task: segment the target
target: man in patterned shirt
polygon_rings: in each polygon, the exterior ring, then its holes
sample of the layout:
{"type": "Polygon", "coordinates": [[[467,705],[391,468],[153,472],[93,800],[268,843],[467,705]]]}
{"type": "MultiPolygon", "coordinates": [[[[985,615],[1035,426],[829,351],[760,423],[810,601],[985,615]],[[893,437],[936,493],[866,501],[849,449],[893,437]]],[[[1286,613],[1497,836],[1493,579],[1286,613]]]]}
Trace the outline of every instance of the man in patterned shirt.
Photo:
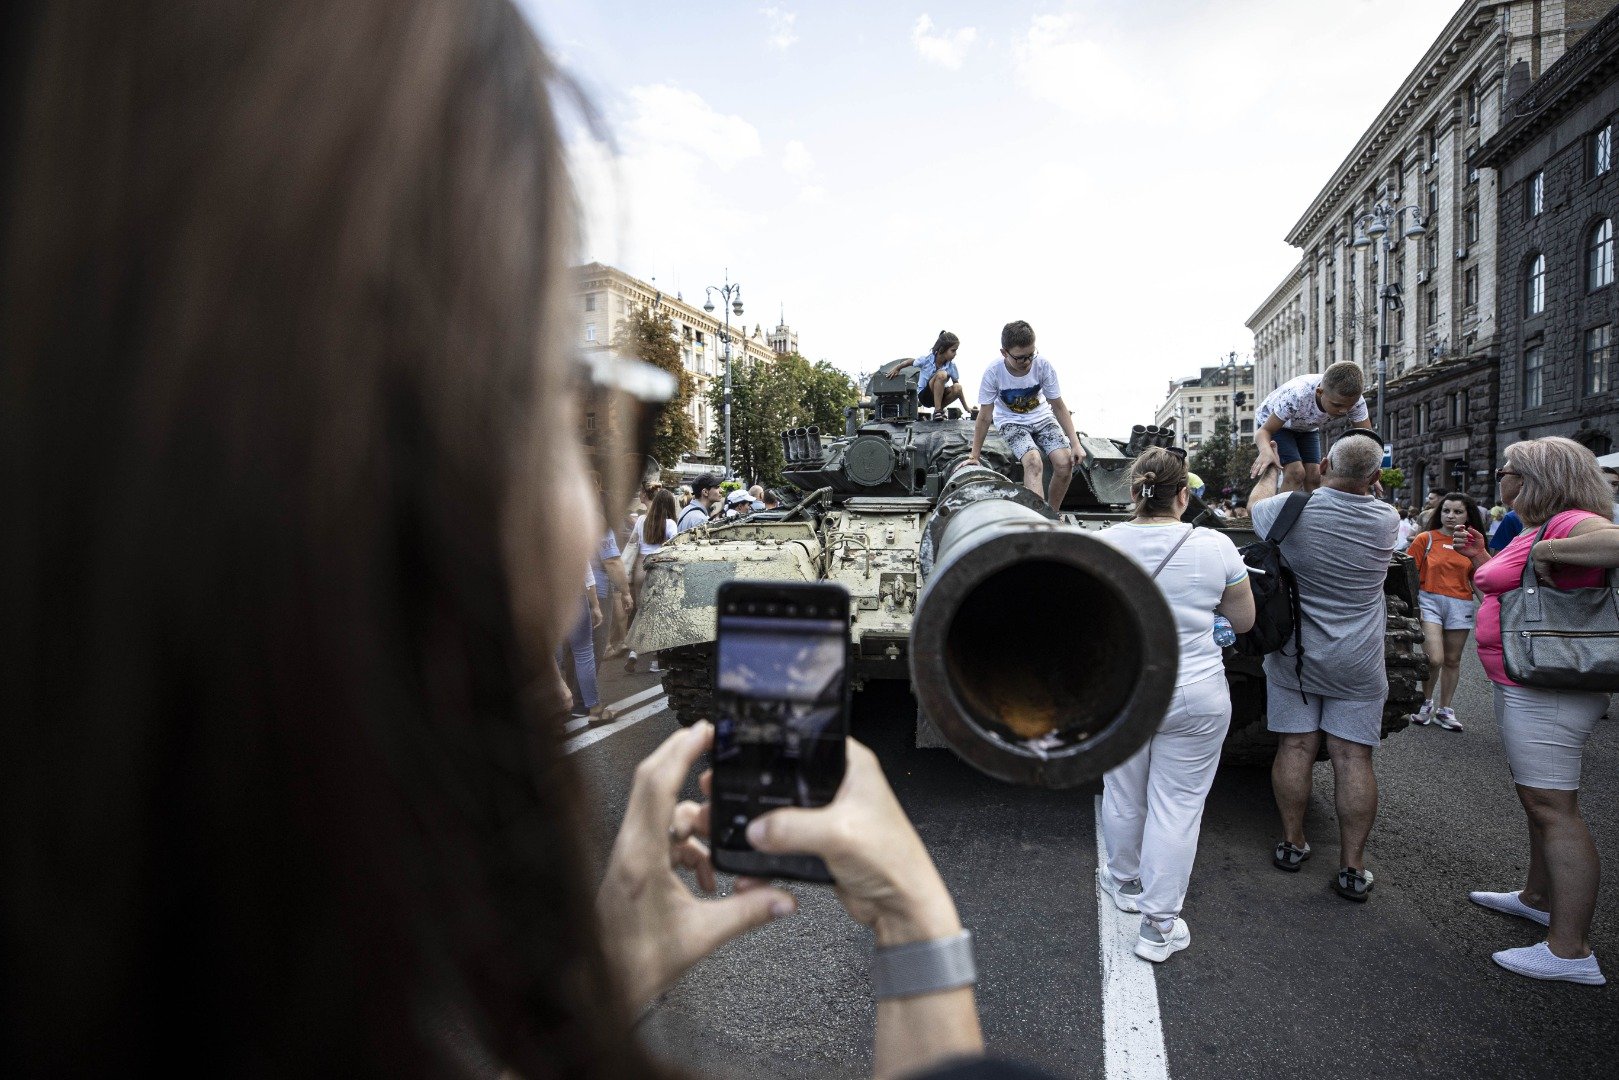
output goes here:
{"type": "Polygon", "coordinates": [[[1329,419],[1348,415],[1352,426],[1367,429],[1372,427],[1363,393],[1363,378],[1358,364],[1344,360],[1329,366],[1325,372],[1302,375],[1272,390],[1257,410],[1254,440],[1259,451],[1250,475],[1261,480],[1255,487],[1268,495],[1271,491],[1314,490],[1320,486],[1321,428],[1329,419]],[[1272,469],[1278,470],[1281,478],[1278,487],[1270,487],[1272,469]]]}

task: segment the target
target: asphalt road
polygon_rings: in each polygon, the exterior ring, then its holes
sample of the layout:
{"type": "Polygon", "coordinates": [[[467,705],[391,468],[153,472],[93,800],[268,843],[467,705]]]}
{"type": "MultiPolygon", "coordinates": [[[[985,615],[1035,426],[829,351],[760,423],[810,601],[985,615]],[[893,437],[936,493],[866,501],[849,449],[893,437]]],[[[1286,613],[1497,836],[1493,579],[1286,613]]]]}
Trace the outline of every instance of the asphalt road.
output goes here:
{"type": "MultiPolygon", "coordinates": [[[[1540,940],[1539,927],[1474,907],[1467,891],[1520,887],[1527,860],[1526,833],[1493,720],[1490,689],[1470,649],[1456,703],[1465,733],[1415,727],[1388,740],[1375,757],[1382,801],[1367,860],[1378,880],[1370,903],[1351,905],[1330,891],[1337,850],[1330,765],[1318,765],[1308,830],[1316,855],[1298,875],[1279,872],[1268,861],[1278,830],[1265,768],[1223,766],[1210,798],[1184,916],[1192,929],[1192,946],[1153,970],[1169,1075],[1177,1078],[1268,1077],[1284,1072],[1317,1077],[1607,1077],[1619,1070],[1619,889],[1611,872],[1601,891],[1592,942],[1612,982],[1600,988],[1534,982],[1495,967],[1490,952],[1540,940]]],[[[977,938],[980,1013],[991,1052],[1037,1064],[1065,1076],[1104,1076],[1106,1013],[1099,957],[1094,787],[1057,793],[1015,788],[984,778],[946,751],[911,748],[911,698],[891,688],[867,691],[855,706],[854,735],[873,746],[977,938]]],[[[866,977],[869,935],[845,916],[828,890],[802,885],[800,914],[732,944],[688,974],[642,1025],[641,1033],[662,1055],[701,1075],[743,1078],[869,1076],[874,1015],[866,977]]],[[[657,711],[575,751],[600,810],[591,846],[599,868],[624,805],[633,765],[676,727],[668,711],[657,711]]],[[[1619,720],[1606,720],[1586,748],[1583,810],[1611,867],[1619,863],[1619,720]]],[[[602,696],[610,702],[655,685],[652,675],[624,675],[614,664],[602,696]]]]}

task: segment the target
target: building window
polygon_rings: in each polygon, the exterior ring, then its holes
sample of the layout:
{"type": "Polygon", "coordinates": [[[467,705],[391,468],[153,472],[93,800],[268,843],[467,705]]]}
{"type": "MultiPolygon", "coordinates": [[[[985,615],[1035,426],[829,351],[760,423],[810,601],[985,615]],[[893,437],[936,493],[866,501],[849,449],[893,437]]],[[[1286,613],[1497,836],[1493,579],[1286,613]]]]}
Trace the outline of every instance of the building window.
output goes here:
{"type": "Polygon", "coordinates": [[[1545,185],[1544,170],[1535,173],[1527,182],[1525,188],[1525,208],[1527,217],[1532,218],[1541,214],[1544,210],[1544,191],[1545,185]]]}
{"type": "Polygon", "coordinates": [[[1467,90],[1467,103],[1468,123],[1472,126],[1477,126],[1479,122],[1479,92],[1477,86],[1469,86],[1467,90]]]}
{"type": "Polygon", "coordinates": [[[585,341],[593,343],[597,340],[597,328],[595,322],[585,323],[584,332],[585,341]]]}
{"type": "Polygon", "coordinates": [[[1598,130],[1590,139],[1590,173],[1593,178],[1605,175],[1612,167],[1612,126],[1611,121],[1598,130]]]}
{"type": "Polygon", "coordinates": [[[597,310],[597,294],[587,294],[584,299],[584,311],[588,313],[593,312],[597,310]]]}
{"type": "Polygon", "coordinates": [[[1427,432],[1425,408],[1421,405],[1417,405],[1413,411],[1413,426],[1416,434],[1421,435],[1427,432]]]}
{"type": "Polygon", "coordinates": [[[1614,279],[1613,223],[1611,219],[1605,219],[1590,233],[1587,248],[1587,290],[1591,291],[1611,284],[1614,279]]]}
{"type": "Polygon", "coordinates": [[[1437,236],[1430,233],[1425,245],[1425,264],[1428,271],[1433,272],[1437,267],[1437,236]]]}
{"type": "Polygon", "coordinates": [[[1478,203],[1473,203],[1465,212],[1465,233],[1466,243],[1471,244],[1477,243],[1479,238],[1480,214],[1478,203]]]}
{"type": "Polygon", "coordinates": [[[1479,293],[1479,274],[1477,266],[1466,270],[1464,276],[1464,302],[1467,307],[1477,306],[1479,293]]]}
{"type": "Polygon", "coordinates": [[[1189,422],[1187,426],[1189,435],[1202,435],[1202,422],[1197,420],[1189,422]]]}
{"type": "Polygon", "coordinates": [[[1532,409],[1541,407],[1543,398],[1542,392],[1543,374],[1543,348],[1538,344],[1525,349],[1523,365],[1523,408],[1532,409]]]}
{"type": "Polygon", "coordinates": [[[1479,171],[1476,161],[1478,146],[1475,144],[1468,147],[1465,153],[1466,173],[1466,183],[1470,185],[1475,184],[1479,177],[1479,171]]]}
{"type": "Polygon", "coordinates": [[[1585,336],[1583,384],[1585,394],[1592,395],[1605,393],[1612,385],[1613,340],[1611,323],[1586,331],[1585,336]]]}
{"type": "Polygon", "coordinates": [[[1431,327],[1437,326],[1439,312],[1438,293],[1435,288],[1427,292],[1425,300],[1426,320],[1426,326],[1431,327]]]}
{"type": "Polygon", "coordinates": [[[1448,400],[1449,412],[1448,420],[1451,427],[1465,426],[1467,422],[1468,402],[1467,392],[1463,389],[1449,396],[1448,400]]]}
{"type": "Polygon", "coordinates": [[[1438,185],[1437,181],[1431,181],[1428,186],[1428,216],[1437,215],[1439,206],[1438,189],[1438,185]]]}
{"type": "Polygon", "coordinates": [[[1545,311],[1545,280],[1546,262],[1544,253],[1536,255],[1530,266],[1526,282],[1525,311],[1527,316],[1537,316],[1545,311]]]}

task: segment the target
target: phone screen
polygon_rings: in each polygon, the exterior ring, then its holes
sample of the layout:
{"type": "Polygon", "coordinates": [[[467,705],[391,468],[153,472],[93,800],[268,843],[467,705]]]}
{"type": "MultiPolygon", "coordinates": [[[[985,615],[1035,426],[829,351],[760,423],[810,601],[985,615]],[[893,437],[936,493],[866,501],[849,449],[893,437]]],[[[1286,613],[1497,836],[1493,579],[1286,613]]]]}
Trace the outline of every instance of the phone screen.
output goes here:
{"type": "Polygon", "coordinates": [[[753,851],[744,834],[753,817],[783,806],[814,807],[830,803],[843,779],[847,730],[848,599],[843,589],[824,586],[791,587],[738,583],[723,590],[720,597],[715,687],[715,737],[713,753],[712,830],[716,866],[731,872],[831,880],[822,861],[810,856],[766,856],[753,851]]]}

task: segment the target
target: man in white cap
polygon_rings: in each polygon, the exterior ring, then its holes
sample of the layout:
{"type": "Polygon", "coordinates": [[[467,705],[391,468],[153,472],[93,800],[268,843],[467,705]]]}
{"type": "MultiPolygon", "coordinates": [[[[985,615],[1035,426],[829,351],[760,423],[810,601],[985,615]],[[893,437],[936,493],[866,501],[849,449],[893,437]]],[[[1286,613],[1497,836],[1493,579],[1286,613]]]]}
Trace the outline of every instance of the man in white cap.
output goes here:
{"type": "Polygon", "coordinates": [[[753,510],[753,499],[747,490],[738,489],[731,492],[726,498],[727,508],[725,515],[727,519],[735,519],[748,516],[753,510]]]}

